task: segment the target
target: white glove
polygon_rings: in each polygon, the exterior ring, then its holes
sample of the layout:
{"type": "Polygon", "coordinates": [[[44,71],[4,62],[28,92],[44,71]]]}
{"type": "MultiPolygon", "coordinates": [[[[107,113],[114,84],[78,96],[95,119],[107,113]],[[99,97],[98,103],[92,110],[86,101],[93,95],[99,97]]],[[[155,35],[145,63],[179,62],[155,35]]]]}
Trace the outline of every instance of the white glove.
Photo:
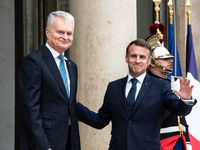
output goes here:
{"type": "Polygon", "coordinates": [[[179,78],[175,80],[174,76],[171,76],[171,88],[176,90],[179,91],[180,89],[180,79],[179,78]]]}
{"type": "Polygon", "coordinates": [[[192,150],[192,147],[190,143],[186,143],[187,150],[192,150]]]}

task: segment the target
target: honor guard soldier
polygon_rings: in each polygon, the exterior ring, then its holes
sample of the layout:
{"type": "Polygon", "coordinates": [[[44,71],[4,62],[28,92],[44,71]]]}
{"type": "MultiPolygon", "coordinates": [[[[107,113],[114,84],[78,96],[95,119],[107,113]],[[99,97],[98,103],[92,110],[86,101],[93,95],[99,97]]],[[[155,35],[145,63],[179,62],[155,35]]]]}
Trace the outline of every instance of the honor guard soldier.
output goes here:
{"type": "MultiPolygon", "coordinates": [[[[178,116],[175,114],[173,114],[166,110],[164,115],[160,132],[161,148],[161,150],[184,150],[188,149],[185,147],[191,147],[188,132],[188,126],[187,124],[184,116],[178,116]]],[[[169,52],[161,43],[163,40],[163,35],[158,28],[157,31],[155,35],[153,35],[147,39],[147,41],[151,46],[152,50],[151,63],[148,68],[148,74],[152,76],[160,79],[169,81],[171,84],[171,80],[167,77],[168,74],[172,72],[173,65],[173,61],[174,60],[170,59],[174,57],[169,52]]]]}

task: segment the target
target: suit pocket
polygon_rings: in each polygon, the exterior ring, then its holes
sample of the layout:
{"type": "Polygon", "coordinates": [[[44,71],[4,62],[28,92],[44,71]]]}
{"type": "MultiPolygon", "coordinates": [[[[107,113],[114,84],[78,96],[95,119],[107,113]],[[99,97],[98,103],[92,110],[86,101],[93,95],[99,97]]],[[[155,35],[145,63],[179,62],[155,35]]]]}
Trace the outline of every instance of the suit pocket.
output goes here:
{"type": "Polygon", "coordinates": [[[51,128],[52,124],[51,122],[52,114],[53,113],[44,112],[42,113],[41,113],[43,125],[44,128],[51,128]]]}
{"type": "Polygon", "coordinates": [[[146,136],[145,138],[145,142],[155,143],[156,144],[160,145],[160,139],[146,136]]]}

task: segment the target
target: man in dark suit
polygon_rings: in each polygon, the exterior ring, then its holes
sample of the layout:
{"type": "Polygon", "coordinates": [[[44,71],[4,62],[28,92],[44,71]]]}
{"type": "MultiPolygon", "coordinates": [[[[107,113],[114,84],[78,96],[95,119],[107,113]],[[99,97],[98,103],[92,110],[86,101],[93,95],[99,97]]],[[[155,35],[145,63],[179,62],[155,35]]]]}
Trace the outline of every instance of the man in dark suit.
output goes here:
{"type": "Polygon", "coordinates": [[[64,52],[72,45],[74,30],[74,17],[69,13],[62,11],[57,11],[49,14],[47,22],[46,34],[47,38],[46,44],[39,49],[27,55],[22,62],[19,71],[19,78],[18,82],[19,86],[19,97],[22,122],[21,122],[20,145],[20,150],[31,150],[29,149],[38,150],[80,150],[80,139],[78,129],[78,122],[75,116],[75,108],[77,88],[77,67],[75,63],[68,58],[64,57],[64,52]]]}
{"type": "Polygon", "coordinates": [[[128,64],[129,72],[128,76],[109,83],[105,94],[104,101],[102,106],[97,113],[91,111],[80,103],[77,102],[77,106],[76,108],[79,120],[95,128],[100,129],[106,126],[111,120],[112,124],[111,138],[110,143],[109,150],[160,150],[160,128],[164,111],[165,109],[169,109],[173,113],[181,114],[186,115],[190,112],[192,108],[195,103],[193,100],[191,104],[186,104],[188,99],[190,99],[193,86],[190,87],[190,82],[186,79],[184,80],[185,84],[183,85],[183,81],[181,78],[181,91],[176,91],[176,94],[172,91],[168,82],[152,77],[146,73],[147,66],[150,64],[151,58],[151,47],[146,41],[141,39],[137,39],[129,44],[126,51],[126,55],[125,59],[128,64]],[[135,86],[132,86],[132,78],[135,78],[133,84],[135,86]],[[181,98],[180,100],[176,95],[177,93],[181,98]],[[137,89],[132,93],[132,89],[137,89]],[[130,96],[130,93],[134,94],[130,96]]]}

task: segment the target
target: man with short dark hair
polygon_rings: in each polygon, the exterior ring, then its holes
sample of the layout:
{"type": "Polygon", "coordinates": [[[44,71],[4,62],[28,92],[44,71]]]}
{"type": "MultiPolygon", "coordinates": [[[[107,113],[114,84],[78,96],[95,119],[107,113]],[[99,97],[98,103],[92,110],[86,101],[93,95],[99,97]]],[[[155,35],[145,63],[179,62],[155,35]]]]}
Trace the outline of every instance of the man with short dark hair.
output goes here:
{"type": "Polygon", "coordinates": [[[79,120],[95,128],[100,129],[108,125],[111,120],[112,124],[111,139],[110,141],[109,150],[160,150],[160,128],[165,108],[169,110],[173,113],[176,113],[182,115],[187,115],[191,110],[195,102],[191,104],[186,104],[191,95],[193,86],[190,86],[190,81],[186,79],[183,81],[187,83],[183,85],[181,78],[181,87],[180,91],[175,91],[176,94],[172,91],[168,82],[152,77],[146,73],[147,67],[151,61],[151,47],[144,39],[136,39],[127,46],[125,60],[128,65],[129,72],[128,76],[109,83],[105,95],[103,104],[97,113],[90,110],[88,108],[77,102],[76,110],[77,110],[79,120]],[[180,99],[176,96],[178,95],[182,98],[180,99]]]}

